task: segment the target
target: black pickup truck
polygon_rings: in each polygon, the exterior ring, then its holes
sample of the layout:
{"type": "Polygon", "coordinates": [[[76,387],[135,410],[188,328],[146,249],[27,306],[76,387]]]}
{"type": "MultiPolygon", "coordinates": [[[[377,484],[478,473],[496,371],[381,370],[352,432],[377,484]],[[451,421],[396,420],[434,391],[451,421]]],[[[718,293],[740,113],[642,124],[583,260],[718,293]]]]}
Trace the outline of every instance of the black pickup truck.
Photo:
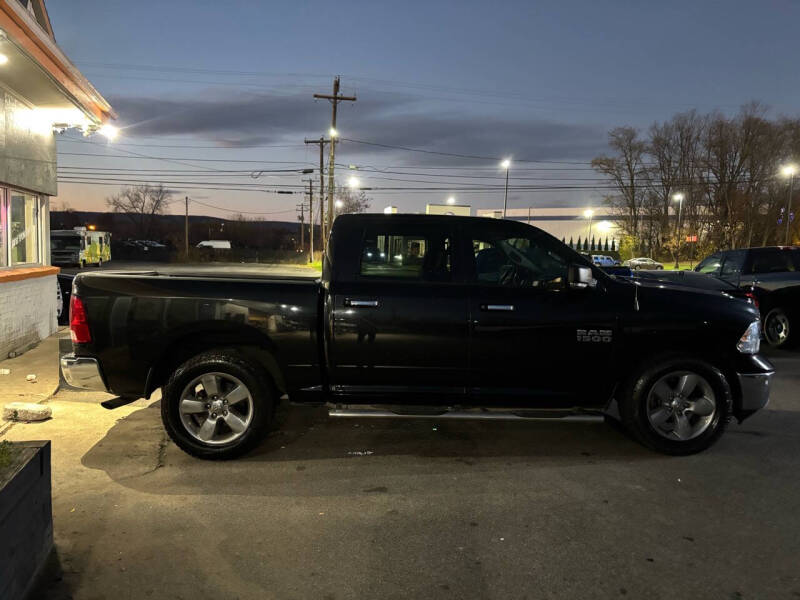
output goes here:
{"type": "Polygon", "coordinates": [[[550,418],[605,416],[618,419],[634,437],[653,450],[685,455],[705,449],[719,438],[731,415],[741,420],[766,405],[773,366],[759,355],[760,316],[753,305],[722,292],[694,290],[611,277],[545,232],[518,222],[466,217],[409,215],[343,215],[336,219],[325,255],[321,278],[271,278],[257,272],[180,270],[79,274],[74,281],[70,319],[74,353],[61,359],[66,381],[88,389],[107,390],[123,397],[147,397],[161,387],[163,423],[171,437],[183,450],[203,458],[232,458],[255,446],[267,428],[280,398],[297,403],[327,404],[334,415],[550,418]]]}
{"type": "Polygon", "coordinates": [[[749,290],[758,303],[762,314],[765,339],[773,347],[788,347],[797,344],[800,334],[792,332],[800,326],[800,247],[792,246],[782,247],[760,247],[728,250],[715,253],[706,258],[697,265],[695,272],[706,274],[736,286],[741,289],[749,290]]]}

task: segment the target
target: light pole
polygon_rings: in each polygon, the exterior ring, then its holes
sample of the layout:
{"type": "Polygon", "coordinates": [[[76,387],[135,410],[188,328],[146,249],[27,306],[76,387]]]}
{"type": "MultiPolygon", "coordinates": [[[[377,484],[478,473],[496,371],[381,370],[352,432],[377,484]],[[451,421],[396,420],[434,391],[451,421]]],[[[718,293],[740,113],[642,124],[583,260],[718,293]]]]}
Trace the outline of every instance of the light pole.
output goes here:
{"type": "Polygon", "coordinates": [[[680,193],[677,193],[672,196],[673,201],[677,201],[679,204],[678,219],[677,217],[676,227],[677,243],[676,254],[675,269],[679,269],[679,255],[681,246],[680,225],[682,210],[682,203],[684,199],[684,194],[680,193]]]}
{"type": "Polygon", "coordinates": [[[501,163],[501,168],[505,169],[506,173],[505,184],[504,198],[503,213],[503,218],[506,219],[507,207],[508,191],[509,179],[509,175],[511,163],[511,159],[504,159],[501,163]]]}
{"type": "Polygon", "coordinates": [[[588,235],[586,239],[587,241],[587,245],[590,243],[589,240],[591,237],[592,224],[592,220],[594,212],[592,209],[588,209],[583,212],[584,217],[588,219],[588,235]]]}
{"type": "Polygon", "coordinates": [[[786,222],[784,245],[789,245],[790,224],[791,220],[791,206],[793,190],[793,182],[794,176],[797,172],[798,169],[796,165],[791,164],[783,167],[781,171],[783,175],[789,178],[789,191],[787,201],[787,207],[785,216],[786,222]]]}

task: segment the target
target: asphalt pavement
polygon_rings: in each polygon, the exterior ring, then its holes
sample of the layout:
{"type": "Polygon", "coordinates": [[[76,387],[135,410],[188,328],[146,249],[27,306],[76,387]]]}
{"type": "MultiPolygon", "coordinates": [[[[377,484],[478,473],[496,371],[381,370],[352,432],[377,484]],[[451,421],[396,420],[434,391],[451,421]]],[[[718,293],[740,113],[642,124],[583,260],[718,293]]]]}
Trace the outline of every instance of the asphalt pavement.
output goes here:
{"type": "Polygon", "coordinates": [[[145,598],[221,599],[470,598],[798,598],[800,589],[800,354],[782,353],[772,357],[778,369],[770,406],[743,424],[732,423],[720,442],[706,453],[688,457],[668,457],[650,452],[603,423],[331,419],[320,409],[282,408],[276,429],[253,454],[233,462],[204,462],[185,455],[163,436],[157,398],[109,410],[98,404],[108,395],[61,391],[51,402],[55,417],[47,423],[14,426],[5,436],[11,439],[53,439],[54,512],[56,552],[36,597],[48,599],[145,598]]]}

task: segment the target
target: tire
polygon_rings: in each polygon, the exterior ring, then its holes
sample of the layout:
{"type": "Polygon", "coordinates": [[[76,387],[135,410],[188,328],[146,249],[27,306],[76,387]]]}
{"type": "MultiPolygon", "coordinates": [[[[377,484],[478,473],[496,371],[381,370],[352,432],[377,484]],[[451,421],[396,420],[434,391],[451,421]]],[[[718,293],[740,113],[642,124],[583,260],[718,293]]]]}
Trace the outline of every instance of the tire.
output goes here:
{"type": "Polygon", "coordinates": [[[235,458],[254,448],[267,433],[277,396],[274,386],[262,368],[246,359],[233,349],[217,349],[200,354],[188,360],[173,373],[165,386],[161,406],[162,421],[167,432],[176,445],[189,454],[202,459],[223,460],[235,458]]]}
{"type": "Polygon", "coordinates": [[[635,439],[648,448],[670,455],[688,455],[700,452],[712,446],[722,435],[729,417],[731,397],[729,386],[724,376],[717,368],[702,360],[691,358],[661,358],[640,370],[623,389],[618,404],[623,424],[635,439]],[[672,398],[671,394],[677,391],[684,393],[683,397],[672,398]],[[695,377],[686,381],[682,388],[683,377],[689,375],[695,377]],[[691,382],[697,380],[693,387],[691,382]]]}
{"type": "Polygon", "coordinates": [[[763,320],[764,336],[768,344],[774,348],[787,348],[791,346],[794,340],[789,312],[784,307],[776,307],[769,310],[763,320]]]}

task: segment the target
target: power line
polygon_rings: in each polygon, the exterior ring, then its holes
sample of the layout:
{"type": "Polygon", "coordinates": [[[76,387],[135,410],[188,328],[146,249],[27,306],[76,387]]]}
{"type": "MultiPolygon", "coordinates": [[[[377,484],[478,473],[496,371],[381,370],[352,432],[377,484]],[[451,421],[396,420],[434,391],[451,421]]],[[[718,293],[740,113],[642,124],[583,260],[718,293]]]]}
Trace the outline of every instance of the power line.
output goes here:
{"type": "MultiPolygon", "coordinates": [[[[399,150],[429,154],[462,158],[469,159],[499,161],[503,159],[501,157],[472,155],[420,149],[396,145],[385,144],[347,138],[342,138],[342,140],[360,144],[399,150]]],[[[583,162],[556,161],[519,159],[515,158],[514,162],[538,163],[547,164],[559,164],[586,165],[591,163],[583,162]]]]}

